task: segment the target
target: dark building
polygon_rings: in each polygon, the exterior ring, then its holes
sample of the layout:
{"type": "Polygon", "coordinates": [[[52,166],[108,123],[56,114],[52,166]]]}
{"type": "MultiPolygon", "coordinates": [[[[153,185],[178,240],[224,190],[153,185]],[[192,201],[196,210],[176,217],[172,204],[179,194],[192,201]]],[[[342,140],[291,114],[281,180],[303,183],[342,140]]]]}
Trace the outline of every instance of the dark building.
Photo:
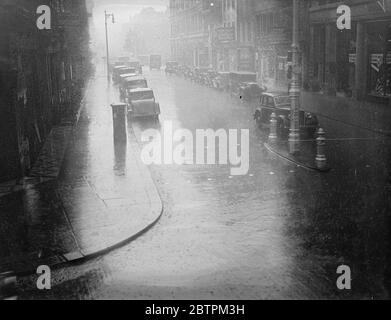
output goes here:
{"type": "Polygon", "coordinates": [[[382,103],[389,103],[391,96],[391,0],[384,1],[384,8],[382,1],[355,0],[344,2],[350,7],[352,18],[351,29],[339,30],[336,25],[336,9],[342,3],[335,1],[311,1],[310,14],[310,35],[308,85],[315,91],[321,91],[327,94],[382,103]]]}
{"type": "Polygon", "coordinates": [[[81,97],[81,92],[88,69],[88,37],[87,30],[88,18],[84,1],[72,0],[37,1],[33,0],[3,0],[0,4],[0,27],[2,31],[0,37],[0,180],[12,179],[24,176],[32,166],[44,142],[52,127],[64,121],[71,121],[81,97]],[[42,5],[47,5],[51,8],[52,20],[51,30],[39,30],[37,26],[37,8],[42,5]]]}

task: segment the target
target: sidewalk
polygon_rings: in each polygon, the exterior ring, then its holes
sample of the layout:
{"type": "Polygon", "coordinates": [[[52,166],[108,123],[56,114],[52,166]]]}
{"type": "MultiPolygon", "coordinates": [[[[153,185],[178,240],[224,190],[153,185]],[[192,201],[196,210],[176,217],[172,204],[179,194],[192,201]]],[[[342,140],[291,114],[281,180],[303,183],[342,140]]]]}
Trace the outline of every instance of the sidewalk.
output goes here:
{"type": "MultiPolygon", "coordinates": [[[[391,104],[383,104],[365,101],[358,101],[354,99],[326,95],[302,90],[301,95],[301,108],[306,111],[314,113],[325,118],[327,118],[346,124],[359,127],[368,130],[386,135],[391,136],[391,104]]],[[[270,86],[269,91],[282,91],[287,92],[287,88],[275,87],[270,86]]]]}
{"type": "MultiPolygon", "coordinates": [[[[337,174],[341,178],[346,176],[350,176],[354,178],[361,174],[367,175],[369,180],[388,171],[386,168],[387,164],[384,160],[389,158],[389,150],[391,150],[391,141],[387,136],[364,129],[344,124],[335,120],[319,117],[322,128],[326,129],[325,154],[327,159],[325,167],[319,168],[316,162],[317,144],[314,138],[303,137],[299,142],[299,152],[296,156],[289,153],[289,143],[287,138],[272,142],[268,140],[269,129],[264,128],[262,133],[264,145],[271,154],[305,169],[321,173],[327,173],[331,171],[337,174]]],[[[391,180],[391,177],[382,176],[377,178],[391,180]]]]}
{"type": "Polygon", "coordinates": [[[54,130],[46,142],[38,161],[31,174],[23,183],[3,185],[3,194],[0,198],[0,272],[11,271],[18,273],[35,272],[37,267],[41,265],[52,266],[80,259],[90,258],[118,247],[128,242],[152,227],[162,214],[162,203],[147,167],[141,163],[139,146],[130,127],[127,144],[114,145],[110,103],[117,100],[117,90],[107,86],[105,77],[93,79],[88,87],[85,98],[85,106],[78,125],[73,129],[68,125],[54,130]]]}

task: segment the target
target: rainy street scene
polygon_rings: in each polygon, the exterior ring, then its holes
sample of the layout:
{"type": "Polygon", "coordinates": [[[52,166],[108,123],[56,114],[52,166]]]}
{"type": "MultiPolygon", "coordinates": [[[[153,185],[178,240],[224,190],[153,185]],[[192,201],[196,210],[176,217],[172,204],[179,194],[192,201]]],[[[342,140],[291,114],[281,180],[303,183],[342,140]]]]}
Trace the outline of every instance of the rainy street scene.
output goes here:
{"type": "MultiPolygon", "coordinates": [[[[333,300],[387,300],[391,298],[391,0],[283,0],[0,0],[0,300],[333,300]]],[[[194,314],[235,315],[244,313],[240,304],[206,310],[197,308],[194,314]]],[[[179,310],[150,307],[144,314],[179,317],[179,310]]]]}

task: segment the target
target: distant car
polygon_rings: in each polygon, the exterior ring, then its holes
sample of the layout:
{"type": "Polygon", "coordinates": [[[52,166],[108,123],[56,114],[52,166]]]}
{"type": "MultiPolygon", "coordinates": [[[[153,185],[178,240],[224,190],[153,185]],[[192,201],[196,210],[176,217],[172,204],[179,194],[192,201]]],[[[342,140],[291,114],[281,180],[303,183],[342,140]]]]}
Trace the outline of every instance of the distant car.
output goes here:
{"type": "Polygon", "coordinates": [[[120,82],[120,76],[124,74],[137,74],[137,70],[135,68],[131,68],[126,66],[121,66],[123,67],[115,67],[113,71],[113,82],[118,83],[120,82]]]}
{"type": "Polygon", "coordinates": [[[128,66],[136,69],[136,70],[140,75],[143,74],[142,66],[140,62],[141,61],[135,60],[130,60],[127,64],[128,66]]]}
{"type": "Polygon", "coordinates": [[[229,78],[230,82],[230,89],[232,94],[236,96],[240,96],[240,88],[246,84],[247,83],[255,83],[257,80],[257,74],[252,72],[230,72],[229,78]]]}
{"type": "Polygon", "coordinates": [[[162,66],[162,59],[161,55],[152,55],[151,54],[149,63],[150,67],[150,71],[151,70],[155,69],[160,70],[162,66]]]}
{"type": "Polygon", "coordinates": [[[178,62],[173,61],[169,61],[166,63],[166,67],[165,72],[167,74],[173,74],[177,72],[178,66],[178,62]]]}
{"type": "Polygon", "coordinates": [[[256,99],[258,100],[263,92],[267,91],[267,88],[264,86],[260,86],[258,83],[254,82],[244,82],[240,85],[239,90],[239,95],[243,100],[250,101],[256,99]]]}
{"type": "MultiPolygon", "coordinates": [[[[271,114],[275,113],[277,117],[277,133],[280,138],[286,136],[290,128],[290,123],[291,101],[289,96],[285,93],[275,92],[277,93],[262,93],[260,97],[259,104],[255,110],[254,119],[258,125],[269,124],[271,119],[271,114]]],[[[304,132],[310,136],[314,135],[318,127],[319,123],[317,118],[314,114],[301,110],[299,114],[299,119],[300,131],[304,132]]]]}
{"type": "Polygon", "coordinates": [[[160,105],[156,101],[153,90],[149,88],[140,88],[134,89],[129,91],[128,98],[128,108],[129,116],[133,118],[138,117],[152,117],[156,120],[160,119],[159,118],[160,112],[160,105]]]}

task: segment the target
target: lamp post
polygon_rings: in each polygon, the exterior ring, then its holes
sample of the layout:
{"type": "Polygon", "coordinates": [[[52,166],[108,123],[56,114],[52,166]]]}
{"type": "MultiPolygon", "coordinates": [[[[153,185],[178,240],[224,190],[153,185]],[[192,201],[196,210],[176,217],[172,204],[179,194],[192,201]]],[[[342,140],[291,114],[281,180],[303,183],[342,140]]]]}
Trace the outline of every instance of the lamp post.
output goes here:
{"type": "Polygon", "coordinates": [[[110,17],[112,18],[112,22],[114,25],[115,21],[114,14],[107,13],[107,11],[105,11],[105,23],[106,41],[106,49],[107,75],[108,81],[110,81],[110,65],[109,50],[108,31],[108,24],[107,22],[110,17]]]}
{"type": "Polygon", "coordinates": [[[289,139],[289,145],[290,153],[294,154],[299,152],[300,128],[299,118],[300,106],[300,80],[301,70],[299,54],[299,20],[300,0],[293,0],[293,31],[292,54],[292,73],[291,88],[289,93],[291,101],[291,115],[289,139]]]}

